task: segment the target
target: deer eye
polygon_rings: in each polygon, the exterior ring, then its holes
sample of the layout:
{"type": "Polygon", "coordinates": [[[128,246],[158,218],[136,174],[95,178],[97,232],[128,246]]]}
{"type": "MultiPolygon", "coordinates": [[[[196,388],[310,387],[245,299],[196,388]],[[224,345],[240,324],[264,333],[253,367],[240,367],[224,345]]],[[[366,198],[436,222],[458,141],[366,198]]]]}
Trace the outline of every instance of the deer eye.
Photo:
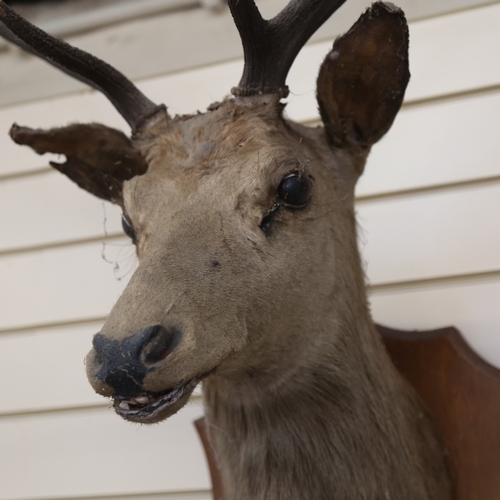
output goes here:
{"type": "Polygon", "coordinates": [[[292,172],[294,173],[287,174],[281,181],[278,187],[277,192],[278,198],[286,207],[293,208],[303,208],[308,204],[311,198],[311,193],[312,187],[311,182],[308,176],[302,175],[298,172],[292,172]]]}
{"type": "Polygon", "coordinates": [[[122,227],[125,234],[131,239],[134,244],[137,242],[136,235],[135,231],[129,217],[125,214],[122,214],[122,227]]]}

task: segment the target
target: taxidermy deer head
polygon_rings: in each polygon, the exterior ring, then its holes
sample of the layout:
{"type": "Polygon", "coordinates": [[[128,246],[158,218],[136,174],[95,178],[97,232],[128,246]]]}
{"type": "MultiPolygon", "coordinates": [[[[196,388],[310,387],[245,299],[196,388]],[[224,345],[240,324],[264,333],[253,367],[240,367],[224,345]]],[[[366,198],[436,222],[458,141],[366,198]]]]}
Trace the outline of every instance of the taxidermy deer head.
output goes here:
{"type": "Polygon", "coordinates": [[[214,445],[223,466],[228,498],[314,498],[399,499],[448,498],[442,451],[415,397],[394,371],[376,335],[366,303],[364,279],[357,248],[353,192],[371,147],[388,131],[401,105],[408,80],[408,29],[403,13],[390,3],[376,2],[345,35],[337,39],[318,72],[317,99],[324,127],[308,128],[287,119],[281,99],[289,95],[285,80],[294,58],[311,35],[346,0],[292,0],[275,18],[265,21],[252,0],[229,0],[229,6],[243,42],[245,64],[242,79],[229,97],[199,115],[170,117],[165,106],[154,104],[120,73],[92,56],[51,37],[25,21],[0,1],[2,35],[106,95],[133,130],[130,139],[120,132],[101,125],[74,125],[49,131],[12,126],[11,138],[41,154],[51,152],[66,155],[66,163],[52,165],[92,194],[122,206],[124,229],[136,246],[140,264],[94,342],[86,362],[89,381],[98,393],[113,398],[116,412],[129,421],[156,423],[176,413],[187,401],[196,385],[203,380],[207,415],[214,445]],[[396,480],[393,468],[405,468],[396,480]]]}

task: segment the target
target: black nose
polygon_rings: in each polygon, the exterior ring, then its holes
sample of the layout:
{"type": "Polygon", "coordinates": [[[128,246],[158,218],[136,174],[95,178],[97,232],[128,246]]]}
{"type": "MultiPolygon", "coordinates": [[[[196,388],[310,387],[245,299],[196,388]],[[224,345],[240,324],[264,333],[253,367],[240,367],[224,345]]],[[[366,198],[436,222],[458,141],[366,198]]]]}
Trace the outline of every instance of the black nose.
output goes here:
{"type": "Polygon", "coordinates": [[[129,397],[144,391],[143,387],[144,379],[147,373],[155,369],[154,365],[168,356],[178,342],[180,335],[180,330],[176,328],[165,329],[161,324],[149,327],[130,337],[121,340],[112,340],[99,333],[94,336],[93,345],[97,354],[96,359],[100,367],[95,377],[113,388],[115,395],[129,397]]]}

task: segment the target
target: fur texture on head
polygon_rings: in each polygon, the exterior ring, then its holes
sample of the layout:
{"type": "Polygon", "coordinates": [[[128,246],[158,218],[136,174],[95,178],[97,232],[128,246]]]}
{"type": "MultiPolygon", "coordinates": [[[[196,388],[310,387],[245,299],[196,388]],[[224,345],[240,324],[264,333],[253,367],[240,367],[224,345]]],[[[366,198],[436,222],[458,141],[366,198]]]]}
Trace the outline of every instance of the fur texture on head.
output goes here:
{"type": "Polygon", "coordinates": [[[308,128],[285,119],[278,95],[240,96],[210,107],[205,114],[172,118],[161,107],[142,121],[131,140],[94,124],[83,129],[90,138],[85,145],[73,146],[74,129],[47,131],[13,128],[13,138],[38,150],[66,153],[68,162],[59,168],[82,187],[123,207],[125,229],[136,243],[140,264],[108,318],[87,358],[87,374],[96,392],[114,399],[116,411],[131,422],[155,423],[177,412],[187,401],[196,384],[202,379],[210,434],[222,471],[227,500],[402,500],[449,500],[451,493],[443,449],[418,398],[395,371],[378,338],[367,307],[363,273],[357,248],[353,190],[371,147],[389,129],[402,102],[408,78],[408,32],[403,13],[390,4],[376,3],[345,36],[338,39],[320,69],[317,93],[324,127],[308,128]],[[117,170],[115,158],[131,167],[124,173],[117,170]]]}

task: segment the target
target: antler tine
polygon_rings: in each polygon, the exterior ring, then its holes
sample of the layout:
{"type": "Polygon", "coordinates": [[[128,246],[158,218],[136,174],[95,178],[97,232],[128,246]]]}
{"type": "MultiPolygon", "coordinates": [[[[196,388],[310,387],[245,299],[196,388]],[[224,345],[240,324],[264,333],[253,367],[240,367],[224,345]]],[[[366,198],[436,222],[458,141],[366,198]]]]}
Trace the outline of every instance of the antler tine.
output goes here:
{"type": "Polygon", "coordinates": [[[285,83],[288,72],[296,56],[303,46],[312,35],[346,0],[292,0],[282,11],[269,21],[263,19],[253,0],[228,0],[229,6],[242,41],[245,61],[243,75],[238,87],[232,89],[232,94],[243,96],[272,93],[278,94],[282,97],[288,96],[288,88],[285,83]]]}
{"type": "Polygon", "coordinates": [[[15,44],[41,58],[71,76],[89,85],[104,94],[133,129],[137,128],[142,120],[155,112],[159,108],[151,101],[129,80],[121,73],[103,61],[85,52],[49,35],[42,30],[31,24],[0,0],[0,21],[4,24],[0,26],[0,35],[15,44]]]}

